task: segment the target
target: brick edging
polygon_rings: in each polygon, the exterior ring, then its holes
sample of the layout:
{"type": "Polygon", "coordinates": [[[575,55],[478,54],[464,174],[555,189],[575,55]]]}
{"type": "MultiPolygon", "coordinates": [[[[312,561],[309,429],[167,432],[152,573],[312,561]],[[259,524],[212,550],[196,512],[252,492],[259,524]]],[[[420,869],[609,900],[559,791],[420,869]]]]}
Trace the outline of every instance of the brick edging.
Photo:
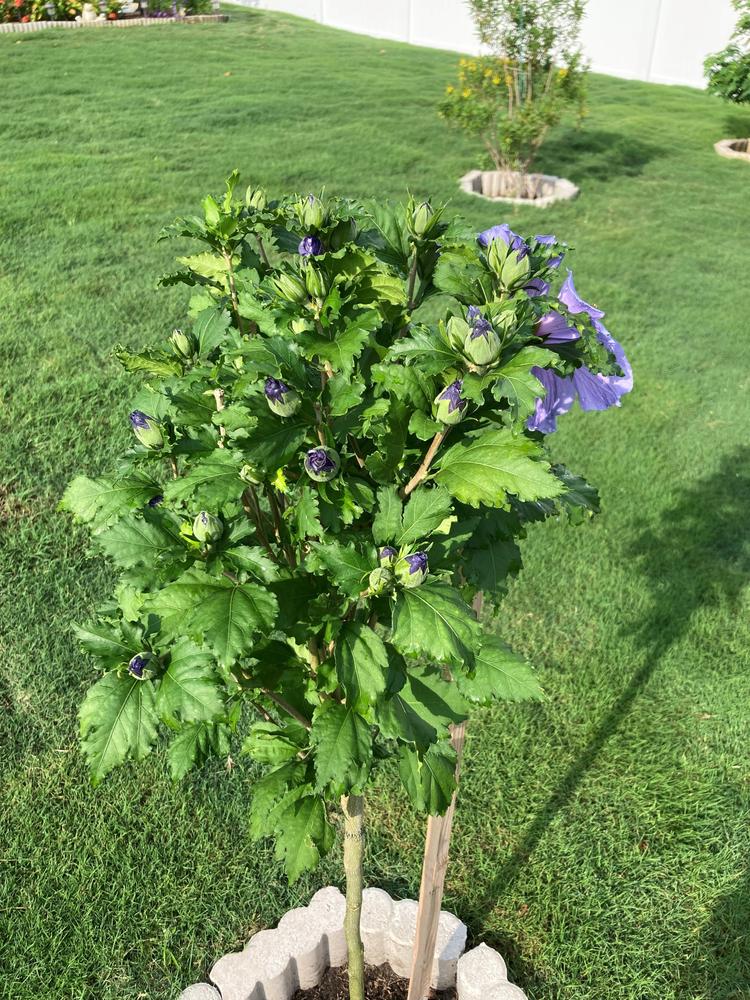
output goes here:
{"type": "Polygon", "coordinates": [[[226,14],[202,14],[164,18],[137,18],[113,20],[71,21],[51,21],[9,22],[0,24],[0,34],[9,33],[31,32],[53,28],[86,28],[91,27],[100,28],[111,27],[116,28],[182,24],[187,23],[199,23],[226,22],[230,17],[226,14]]]}

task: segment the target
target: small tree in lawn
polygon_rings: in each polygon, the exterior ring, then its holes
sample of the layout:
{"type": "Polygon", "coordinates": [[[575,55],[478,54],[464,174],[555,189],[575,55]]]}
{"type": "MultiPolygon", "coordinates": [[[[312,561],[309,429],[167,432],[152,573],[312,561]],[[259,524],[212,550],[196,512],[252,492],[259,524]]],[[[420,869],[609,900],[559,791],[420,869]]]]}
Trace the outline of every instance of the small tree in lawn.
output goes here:
{"type": "Polygon", "coordinates": [[[527,524],[564,513],[577,518],[596,507],[596,493],[580,479],[545,457],[543,436],[578,393],[585,408],[604,409],[629,388],[627,361],[600,322],[602,314],[578,298],[569,276],[553,306],[548,292],[566,248],[549,235],[526,242],[503,225],[475,237],[426,203],[391,206],[305,196],[269,202],[257,188],[238,201],[234,173],[221,200],[205,198],[202,217],[180,220],[163,235],[195,238],[202,247],[162,282],[192,288],[190,329],[176,330],[158,347],[116,351],[120,363],[143,380],[129,407],[134,441],[107,476],[74,479],[62,504],[91,529],[96,546],[119,567],[119,582],[94,623],[76,631],[104,672],[89,690],[80,712],[82,740],[95,783],[128,758],[141,760],[163,741],[176,780],[210,754],[226,755],[233,734],[242,733],[246,753],[262,767],[249,808],[253,836],[272,836],[291,880],[313,867],[333,843],[337,808],[344,819],[350,997],[364,997],[360,934],[364,793],[376,766],[392,758],[414,806],[432,814],[445,810],[453,794],[455,758],[448,727],[465,719],[471,703],[538,696],[534,673],[497,636],[485,633],[468,606],[479,589],[495,600],[520,564],[517,543],[527,524]],[[445,318],[436,324],[421,321],[417,309],[434,294],[449,295],[445,318]]]}
{"type": "Polygon", "coordinates": [[[734,6],[739,15],[738,21],[729,44],[721,51],[708,57],[705,61],[704,66],[710,92],[735,103],[741,104],[750,102],[750,0],[734,0],[734,6]]]}
{"type": "Polygon", "coordinates": [[[525,173],[529,168],[550,127],[558,123],[568,112],[583,113],[585,69],[579,41],[580,27],[586,0],[468,0],[478,35],[488,54],[460,60],[457,82],[448,85],[440,110],[441,117],[480,138],[495,169],[525,173]]]}

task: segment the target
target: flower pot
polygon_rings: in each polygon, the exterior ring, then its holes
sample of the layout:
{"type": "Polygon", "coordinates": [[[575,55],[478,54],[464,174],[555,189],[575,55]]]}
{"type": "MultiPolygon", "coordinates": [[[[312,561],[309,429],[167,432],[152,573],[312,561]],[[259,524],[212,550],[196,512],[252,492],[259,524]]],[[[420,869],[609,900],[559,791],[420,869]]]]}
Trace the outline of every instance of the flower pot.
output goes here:
{"type": "Polygon", "coordinates": [[[714,144],[715,151],[722,157],[740,159],[750,161],[750,139],[745,138],[741,139],[724,139],[714,144]]]}
{"type": "Polygon", "coordinates": [[[472,170],[461,178],[459,184],[462,191],[494,201],[519,204],[528,204],[543,207],[559,200],[568,200],[574,198],[580,190],[571,182],[563,178],[538,173],[526,174],[520,172],[499,170],[493,171],[472,170]]]}
{"type": "MultiPolygon", "coordinates": [[[[179,1000],[290,1000],[299,989],[309,989],[319,984],[328,968],[344,965],[348,959],[344,931],[345,897],[336,887],[327,887],[318,891],[307,906],[287,911],[274,930],[262,930],[253,936],[242,951],[226,955],[213,965],[209,975],[211,982],[191,985],[180,995],[179,1000]]],[[[455,915],[442,911],[432,971],[432,987],[438,991],[456,987],[458,1000],[526,1000],[525,992],[508,981],[505,963],[498,953],[484,944],[465,952],[467,928],[455,915]]],[[[361,927],[366,963],[372,965],[389,964],[394,973],[405,978],[409,976],[416,929],[417,903],[413,900],[394,901],[384,890],[369,888],[364,890],[361,927]]]]}

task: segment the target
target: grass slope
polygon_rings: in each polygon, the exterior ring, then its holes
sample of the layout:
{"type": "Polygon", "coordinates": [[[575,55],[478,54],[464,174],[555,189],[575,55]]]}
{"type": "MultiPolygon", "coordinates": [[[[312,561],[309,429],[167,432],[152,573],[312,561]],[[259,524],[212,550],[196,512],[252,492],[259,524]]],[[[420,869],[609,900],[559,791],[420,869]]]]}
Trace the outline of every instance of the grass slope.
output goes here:
{"type": "MultiPolygon", "coordinates": [[[[114,341],[138,346],[181,323],[185,298],[180,290],[154,291],[155,278],[170,267],[175,247],[153,242],[161,225],[193,207],[234,167],[276,192],[325,186],[330,192],[401,197],[406,187],[452,201],[479,228],[506,218],[523,232],[556,232],[580,248],[574,264],[580,293],[601,303],[634,362],[637,387],[620,412],[566,417],[553,443],[555,454],[601,487],[605,513],[583,529],[544,526],[526,544],[527,570],[505,604],[500,630],[538,666],[549,697],[540,707],[498,707],[470,726],[446,904],[468,919],[472,935],[499,946],[532,1000],[735,1000],[750,997],[748,614],[750,475],[750,389],[747,365],[748,166],[715,157],[713,140],[750,131],[750,120],[729,122],[723,105],[696,91],[593,77],[586,130],[553,135],[538,165],[581,183],[581,199],[546,210],[504,210],[456,193],[455,179],[476,161],[472,146],[437,120],[434,109],[456,57],[341,33],[282,16],[242,11],[223,26],[45,33],[0,38],[3,71],[0,308],[2,583],[0,591],[0,995],[17,1000],[166,1000],[203,975],[213,960],[340,872],[334,857],[316,877],[290,890],[280,877],[268,847],[248,844],[244,816],[253,776],[244,761],[227,772],[219,762],[174,789],[161,758],[117,773],[97,791],[90,789],[76,746],[75,711],[93,672],[67,632],[107,594],[108,569],[87,555],[84,536],[54,509],[71,475],[104,471],[127,436],[125,417],[131,384],[109,357],[114,341]]],[[[372,802],[367,878],[398,893],[417,891],[422,825],[384,782],[372,802]]]]}

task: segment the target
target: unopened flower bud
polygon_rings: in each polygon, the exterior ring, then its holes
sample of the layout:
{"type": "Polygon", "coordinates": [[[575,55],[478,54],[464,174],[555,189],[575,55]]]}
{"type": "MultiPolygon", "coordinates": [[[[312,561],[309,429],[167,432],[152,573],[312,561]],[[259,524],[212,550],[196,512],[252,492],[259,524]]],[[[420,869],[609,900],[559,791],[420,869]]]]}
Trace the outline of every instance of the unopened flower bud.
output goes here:
{"type": "Polygon", "coordinates": [[[393,581],[393,575],[391,571],[383,567],[379,567],[372,570],[368,579],[370,594],[377,595],[384,593],[391,585],[393,581]]]}
{"type": "Polygon", "coordinates": [[[445,425],[453,425],[459,423],[463,418],[469,402],[461,396],[462,380],[456,380],[435,397],[434,403],[436,419],[445,425]]]}
{"type": "Polygon", "coordinates": [[[324,446],[319,446],[308,451],[305,456],[304,467],[309,477],[316,482],[327,482],[331,480],[338,474],[341,464],[340,456],[334,449],[324,446]]]}
{"type": "Polygon", "coordinates": [[[455,350],[462,350],[466,338],[470,331],[470,325],[459,316],[451,316],[448,320],[445,327],[446,335],[449,345],[455,350]]]}
{"type": "Polygon", "coordinates": [[[325,252],[323,244],[319,238],[313,235],[306,235],[300,242],[298,246],[298,253],[302,256],[306,257],[311,256],[317,256],[325,252]]]}
{"type": "Polygon", "coordinates": [[[303,225],[307,228],[319,229],[324,224],[326,217],[326,212],[323,203],[315,195],[311,194],[302,203],[300,215],[303,225]]]}
{"type": "Polygon", "coordinates": [[[134,410],[129,416],[132,429],[138,441],[145,447],[151,450],[160,450],[164,445],[164,434],[161,422],[139,410],[134,410]]]}
{"type": "Polygon", "coordinates": [[[163,494],[157,494],[148,499],[148,505],[150,508],[154,508],[160,505],[164,500],[163,494]]]}
{"type": "Polygon", "coordinates": [[[305,269],[305,282],[307,291],[312,298],[318,300],[323,300],[327,293],[327,283],[323,275],[312,265],[308,265],[305,269]]]}
{"type": "Polygon", "coordinates": [[[501,341],[490,322],[479,314],[475,317],[470,331],[465,340],[463,347],[465,356],[476,365],[480,367],[491,365],[499,357],[501,349],[501,341]]]}
{"type": "Polygon", "coordinates": [[[397,555],[397,552],[395,548],[391,546],[384,546],[379,551],[378,555],[381,566],[387,566],[392,565],[397,555]]]}
{"type": "Polygon", "coordinates": [[[426,578],[429,570],[427,553],[423,552],[417,552],[403,557],[396,563],[395,570],[396,577],[404,588],[412,588],[420,586],[426,578]]]}
{"type": "Polygon", "coordinates": [[[199,542],[212,542],[218,540],[223,534],[223,525],[220,519],[205,511],[201,511],[195,518],[193,524],[193,535],[199,542]]]}
{"type": "Polygon", "coordinates": [[[245,200],[247,207],[259,211],[263,211],[267,205],[267,196],[265,190],[259,187],[253,187],[252,185],[247,188],[245,200]]]}
{"type": "Polygon", "coordinates": [[[430,223],[434,213],[432,206],[428,201],[424,201],[413,211],[411,220],[413,233],[418,237],[423,236],[430,227],[430,223]]]}
{"type": "Polygon", "coordinates": [[[137,654],[130,659],[127,672],[139,680],[144,680],[153,674],[152,665],[156,659],[153,653],[146,651],[137,654]]]}
{"type": "Polygon", "coordinates": [[[176,354],[181,358],[185,360],[189,360],[193,358],[196,352],[197,346],[195,339],[192,335],[179,329],[174,329],[169,339],[176,354]]]}
{"type": "Polygon", "coordinates": [[[299,410],[302,401],[296,390],[290,387],[283,382],[269,376],[265,381],[264,392],[269,407],[273,412],[282,417],[288,417],[293,415],[299,410]]]}
{"type": "Polygon", "coordinates": [[[245,463],[240,470],[239,476],[242,481],[252,485],[259,485],[262,481],[262,480],[256,466],[250,463],[245,463]]]}
{"type": "Polygon", "coordinates": [[[508,256],[510,251],[509,247],[502,239],[496,238],[491,241],[487,253],[488,264],[494,273],[499,275],[508,256]]]}
{"type": "Polygon", "coordinates": [[[294,274],[282,273],[275,276],[271,279],[271,283],[275,290],[281,298],[289,302],[295,303],[299,303],[303,301],[307,298],[307,294],[305,284],[301,278],[294,274]]]}

